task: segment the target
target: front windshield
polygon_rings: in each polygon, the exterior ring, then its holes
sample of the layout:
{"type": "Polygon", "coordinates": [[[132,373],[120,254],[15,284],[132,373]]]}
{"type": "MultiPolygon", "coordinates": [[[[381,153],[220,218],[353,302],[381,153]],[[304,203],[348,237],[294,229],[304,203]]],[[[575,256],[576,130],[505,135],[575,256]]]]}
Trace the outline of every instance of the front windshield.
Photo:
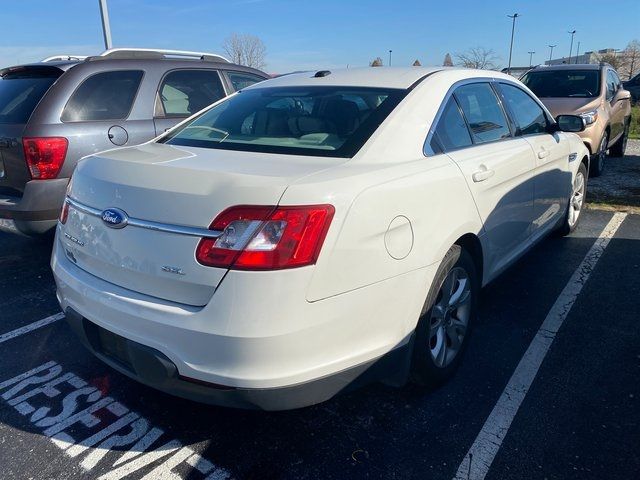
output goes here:
{"type": "Polygon", "coordinates": [[[599,70],[538,70],[529,72],[520,80],[539,97],[563,97],[590,98],[597,97],[600,92],[600,74],[599,70]]]}
{"type": "Polygon", "coordinates": [[[406,94],[405,89],[337,87],[285,87],[255,88],[242,91],[215,106],[171,133],[160,141],[168,144],[220,149],[306,155],[341,157],[352,157],[406,94]]]}

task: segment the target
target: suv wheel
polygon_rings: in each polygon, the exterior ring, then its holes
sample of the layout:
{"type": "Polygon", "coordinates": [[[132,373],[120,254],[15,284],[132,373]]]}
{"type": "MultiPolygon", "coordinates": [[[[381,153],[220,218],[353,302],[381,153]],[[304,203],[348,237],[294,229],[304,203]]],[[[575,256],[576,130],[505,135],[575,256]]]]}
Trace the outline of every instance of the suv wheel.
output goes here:
{"type": "Polygon", "coordinates": [[[609,137],[608,132],[605,132],[599,146],[598,150],[595,154],[591,160],[590,165],[590,176],[594,177],[598,177],[603,173],[606,156],[608,140],[609,137]]]}
{"type": "Polygon", "coordinates": [[[452,376],[459,364],[468,343],[469,332],[475,316],[480,285],[474,262],[470,254],[455,244],[446,254],[437,272],[425,302],[418,324],[413,352],[412,379],[417,384],[432,387],[442,384],[452,376]]]}
{"type": "Polygon", "coordinates": [[[615,145],[611,147],[610,152],[611,157],[623,157],[626,150],[627,143],[630,126],[630,118],[625,124],[624,132],[620,139],[617,141],[615,145]]]}

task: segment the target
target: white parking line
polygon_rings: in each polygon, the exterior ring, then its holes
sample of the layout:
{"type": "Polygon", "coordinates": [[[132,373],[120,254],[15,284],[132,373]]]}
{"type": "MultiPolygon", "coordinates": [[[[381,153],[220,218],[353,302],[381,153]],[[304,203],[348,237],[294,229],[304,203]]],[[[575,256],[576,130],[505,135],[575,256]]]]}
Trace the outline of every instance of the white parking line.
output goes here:
{"type": "Polygon", "coordinates": [[[603,230],[555,302],[517,367],[499,399],[468,452],[461,463],[454,478],[456,480],[480,480],[484,479],[507,433],[510,426],[544,359],[555,337],[602,254],[612,238],[626,217],[627,213],[615,213],[603,230]]]}
{"type": "Polygon", "coordinates": [[[64,318],[64,313],[60,312],[60,313],[53,315],[19,328],[1,335],[0,336],[0,343],[2,343],[9,340],[37,329],[45,326],[55,322],[64,318]]]}

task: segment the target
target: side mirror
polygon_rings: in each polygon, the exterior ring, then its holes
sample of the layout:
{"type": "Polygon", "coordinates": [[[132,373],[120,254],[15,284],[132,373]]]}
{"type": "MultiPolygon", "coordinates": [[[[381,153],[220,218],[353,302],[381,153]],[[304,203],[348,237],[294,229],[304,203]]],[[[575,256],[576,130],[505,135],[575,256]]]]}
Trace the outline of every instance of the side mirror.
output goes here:
{"type": "Polygon", "coordinates": [[[575,115],[558,115],[556,119],[558,130],[565,132],[571,132],[576,133],[581,132],[585,130],[585,122],[583,118],[579,116],[575,115]]]}
{"type": "Polygon", "coordinates": [[[616,93],[614,97],[614,99],[617,103],[617,101],[628,100],[631,98],[631,93],[627,90],[621,87],[616,93]]]}

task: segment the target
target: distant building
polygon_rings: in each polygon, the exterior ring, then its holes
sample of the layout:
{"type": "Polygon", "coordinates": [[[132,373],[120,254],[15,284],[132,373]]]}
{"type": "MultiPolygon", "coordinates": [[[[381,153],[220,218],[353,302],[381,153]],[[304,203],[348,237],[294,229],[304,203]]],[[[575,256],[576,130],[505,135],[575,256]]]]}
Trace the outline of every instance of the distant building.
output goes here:
{"type": "Polygon", "coordinates": [[[599,50],[597,52],[591,51],[584,52],[584,53],[577,56],[573,55],[570,60],[569,57],[565,57],[549,60],[551,61],[545,61],[545,65],[575,64],[595,64],[600,63],[602,56],[622,56],[624,52],[611,48],[599,50]]]}

